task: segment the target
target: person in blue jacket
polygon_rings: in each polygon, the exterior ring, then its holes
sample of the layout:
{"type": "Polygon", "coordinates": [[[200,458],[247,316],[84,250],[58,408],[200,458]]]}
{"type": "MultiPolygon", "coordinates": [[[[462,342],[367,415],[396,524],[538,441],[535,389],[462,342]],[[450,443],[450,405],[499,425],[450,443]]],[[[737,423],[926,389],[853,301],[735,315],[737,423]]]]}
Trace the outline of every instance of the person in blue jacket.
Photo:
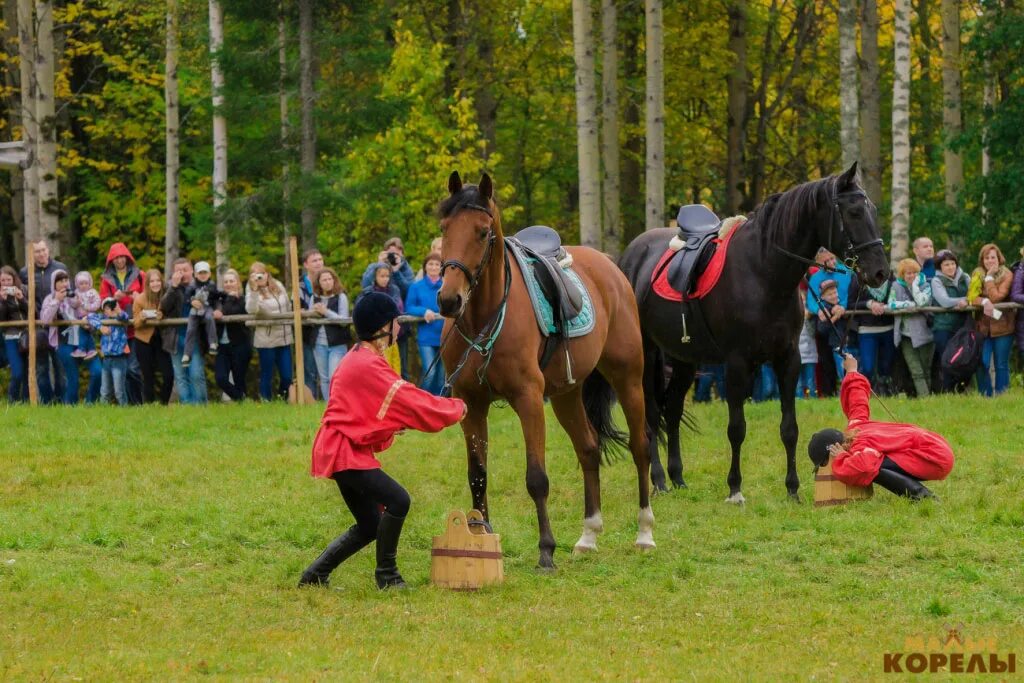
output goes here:
{"type": "Polygon", "coordinates": [[[440,395],[444,381],[444,372],[441,362],[434,362],[439,354],[443,324],[443,318],[438,311],[437,294],[442,285],[441,272],[442,260],[440,254],[433,252],[424,261],[424,277],[412,284],[409,288],[405,303],[405,311],[407,315],[422,316],[425,320],[417,326],[417,339],[423,375],[420,387],[434,395],[440,395]]]}

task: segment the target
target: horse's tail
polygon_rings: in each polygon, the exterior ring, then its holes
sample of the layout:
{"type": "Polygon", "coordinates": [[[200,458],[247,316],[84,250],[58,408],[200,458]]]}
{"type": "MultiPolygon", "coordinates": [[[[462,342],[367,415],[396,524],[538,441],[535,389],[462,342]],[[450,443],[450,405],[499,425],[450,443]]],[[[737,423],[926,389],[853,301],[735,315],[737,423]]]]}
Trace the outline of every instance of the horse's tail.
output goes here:
{"type": "Polygon", "coordinates": [[[614,390],[605,377],[596,368],[584,381],[582,396],[586,415],[597,433],[599,447],[603,460],[606,464],[612,460],[625,456],[629,451],[628,435],[616,427],[612,417],[611,409],[615,399],[614,390]]]}

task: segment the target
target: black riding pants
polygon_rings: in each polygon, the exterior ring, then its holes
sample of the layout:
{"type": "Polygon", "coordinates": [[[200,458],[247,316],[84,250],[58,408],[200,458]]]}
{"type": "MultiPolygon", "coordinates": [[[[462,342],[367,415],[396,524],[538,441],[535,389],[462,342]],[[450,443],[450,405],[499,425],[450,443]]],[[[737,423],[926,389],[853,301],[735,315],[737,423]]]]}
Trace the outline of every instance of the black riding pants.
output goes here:
{"type": "Polygon", "coordinates": [[[380,469],[370,470],[347,470],[334,473],[332,477],[336,482],[340,492],[355,519],[361,534],[366,542],[377,538],[377,528],[381,514],[381,506],[394,517],[406,517],[410,506],[410,498],[408,492],[396,481],[380,469]]]}

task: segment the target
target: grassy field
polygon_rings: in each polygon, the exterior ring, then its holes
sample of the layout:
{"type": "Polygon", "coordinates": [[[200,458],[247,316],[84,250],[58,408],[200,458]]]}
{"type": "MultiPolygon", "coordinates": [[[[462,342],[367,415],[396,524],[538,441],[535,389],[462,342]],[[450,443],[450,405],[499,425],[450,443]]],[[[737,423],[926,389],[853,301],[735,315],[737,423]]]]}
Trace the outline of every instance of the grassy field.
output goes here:
{"type": "MultiPolygon", "coordinates": [[[[329,590],[295,590],[300,571],[351,520],[332,483],[308,477],[308,455],[320,412],[285,405],[39,409],[1,406],[3,443],[0,470],[0,679],[67,680],[238,678],[314,680],[869,679],[880,677],[884,652],[902,651],[907,636],[944,637],[947,624],[963,623],[967,638],[998,638],[999,650],[1024,658],[1024,448],[1021,444],[1024,398],[1019,389],[999,399],[961,397],[887,401],[902,421],[915,421],[946,434],[959,454],[951,478],[933,485],[942,502],[911,505],[880,490],[871,502],[821,510],[785,502],[777,404],[749,405],[743,509],[724,504],[728,462],[724,404],[696,406],[701,433],[684,436],[688,488],[655,498],[657,550],[641,555],[632,548],[636,525],[635,476],[631,462],[614,463],[603,471],[605,531],[596,554],[573,559],[569,553],[582,527],[582,480],[566,437],[549,419],[550,508],[557,544],[555,574],[537,573],[535,513],[523,482],[525,468],[518,423],[509,408],[492,411],[490,477],[492,521],[503,539],[507,582],[474,594],[450,592],[428,587],[430,537],[440,533],[447,510],[469,504],[461,434],[456,427],[440,435],[405,434],[383,458],[386,469],[410,490],[414,504],[398,558],[413,591],[380,594],[372,585],[373,553],[365,550],[337,570],[329,590]]],[[[812,499],[811,467],[802,449],[813,430],[836,423],[837,401],[800,402],[802,494],[812,499]]]]}

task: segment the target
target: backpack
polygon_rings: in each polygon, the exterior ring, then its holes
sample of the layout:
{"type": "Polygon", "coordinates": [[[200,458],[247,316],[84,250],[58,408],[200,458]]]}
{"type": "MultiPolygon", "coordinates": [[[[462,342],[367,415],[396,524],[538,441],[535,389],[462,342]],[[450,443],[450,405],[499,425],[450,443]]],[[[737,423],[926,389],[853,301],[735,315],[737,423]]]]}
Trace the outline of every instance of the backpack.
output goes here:
{"type": "Polygon", "coordinates": [[[952,377],[958,379],[967,379],[974,373],[980,363],[984,338],[974,329],[974,325],[967,324],[953,335],[943,352],[941,360],[941,368],[952,377]]]}

